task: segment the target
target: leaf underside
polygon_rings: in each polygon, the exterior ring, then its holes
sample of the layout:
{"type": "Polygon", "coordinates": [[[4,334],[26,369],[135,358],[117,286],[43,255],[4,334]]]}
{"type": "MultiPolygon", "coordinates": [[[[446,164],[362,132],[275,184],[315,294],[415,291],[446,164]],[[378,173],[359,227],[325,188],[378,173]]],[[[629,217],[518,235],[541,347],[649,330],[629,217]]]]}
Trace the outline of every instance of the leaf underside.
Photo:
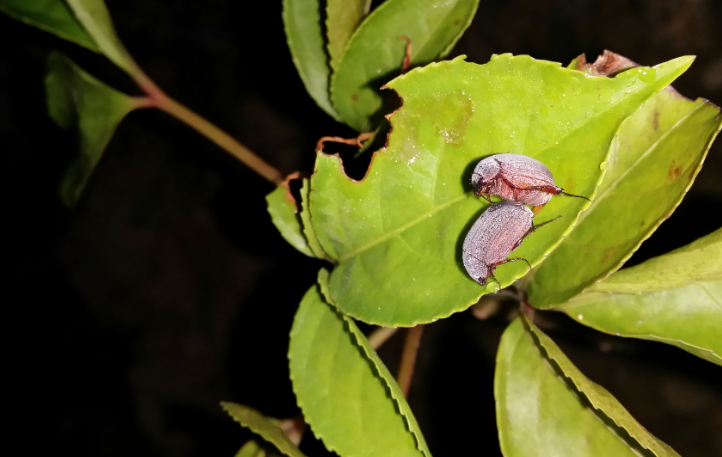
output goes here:
{"type": "Polygon", "coordinates": [[[290,190],[288,180],[278,186],[270,193],[266,196],[267,208],[273,223],[286,241],[303,254],[313,257],[314,253],[311,249],[302,230],[301,220],[298,214],[297,203],[290,190]]]}
{"type": "MultiPolygon", "coordinates": [[[[387,326],[407,326],[434,321],[466,308],[497,287],[493,282],[484,288],[469,277],[461,264],[461,245],[468,229],[488,203],[473,197],[469,183],[472,168],[482,157],[501,152],[523,153],[544,163],[558,179],[557,184],[570,193],[592,197],[604,173],[600,166],[605,160],[618,125],[652,95],[671,82],[690,65],[692,58],[680,58],[650,69],[633,69],[614,78],[594,77],[525,56],[500,55],[484,65],[468,63],[459,58],[416,69],[387,84],[403,99],[403,106],[390,117],[393,128],[386,147],[376,152],[365,178],[358,183],[346,177],[339,158],[319,153],[311,182],[310,207],[313,224],[323,250],[339,263],[331,275],[329,287],[331,299],[343,312],[362,321],[387,326]]],[[[589,203],[579,198],[555,197],[534,220],[537,224],[561,215],[560,219],[532,234],[513,255],[537,265],[573,226],[579,214],[589,203]]],[[[526,273],[527,266],[517,262],[500,266],[496,275],[504,288],[526,273]]]]}
{"type": "Polygon", "coordinates": [[[97,52],[99,49],[96,43],[80,24],[64,1],[54,0],[0,0],[0,11],[25,23],[51,33],[63,39],[70,41],[97,52]]]}
{"type": "Polygon", "coordinates": [[[639,338],[672,344],[711,362],[722,365],[722,339],[719,331],[722,320],[722,228],[687,246],[616,273],[568,302],[555,308],[564,312],[579,322],[599,330],[620,336],[639,338]]]}
{"type": "Polygon", "coordinates": [[[622,124],[611,149],[605,177],[592,204],[581,216],[575,228],[536,270],[528,287],[529,302],[535,307],[544,308],[563,303],[619,268],[676,208],[697,176],[709,148],[722,125],[720,109],[701,99],[689,101],[670,89],[658,93],[622,124]]]}
{"type": "Polygon", "coordinates": [[[551,339],[524,318],[519,318],[511,324],[502,337],[497,357],[495,377],[495,395],[497,407],[497,423],[502,451],[505,457],[547,456],[570,457],[638,456],[648,451],[658,457],[679,456],[676,452],[645,430],[609,392],[585,377],[566,357],[551,339]]]}
{"type": "MultiPolygon", "coordinates": [[[[409,410],[404,398],[394,399],[388,387],[395,380],[382,378],[388,374],[378,371],[380,361],[372,362],[367,352],[358,345],[358,331],[352,321],[346,318],[325,301],[317,286],[313,286],[305,295],[297,312],[292,330],[289,351],[290,373],[297,402],[314,434],[323,441],[327,448],[343,456],[429,456],[418,448],[425,449],[423,437],[417,446],[417,436],[409,430],[407,418],[398,411],[409,410]]],[[[323,272],[319,277],[320,282],[324,280],[323,272]]]]}
{"type": "MultiPolygon", "coordinates": [[[[288,457],[305,457],[303,453],[299,451],[295,444],[291,442],[281,429],[270,419],[266,417],[257,411],[247,406],[228,402],[222,402],[221,404],[224,410],[237,422],[260,436],[268,442],[274,445],[279,452],[288,457]]],[[[247,443],[239,452],[240,455],[245,455],[240,452],[245,452],[250,456],[256,456],[260,448],[260,446],[247,443]]]]}
{"type": "Polygon", "coordinates": [[[93,171],[100,159],[118,124],[130,111],[138,107],[138,100],[128,96],[102,83],[85,72],[61,53],[52,53],[48,60],[49,71],[45,80],[48,109],[51,118],[60,126],[66,128],[77,121],[80,139],[80,155],[70,167],[61,183],[61,198],[66,205],[74,206],[80,197],[93,171]]]}

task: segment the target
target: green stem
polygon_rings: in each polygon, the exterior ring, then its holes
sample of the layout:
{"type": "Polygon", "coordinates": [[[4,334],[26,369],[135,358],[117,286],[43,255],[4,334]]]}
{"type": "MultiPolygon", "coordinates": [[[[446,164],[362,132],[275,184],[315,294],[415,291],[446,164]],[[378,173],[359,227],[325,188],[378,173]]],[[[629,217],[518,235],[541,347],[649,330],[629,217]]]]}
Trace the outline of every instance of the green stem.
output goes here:
{"type": "Polygon", "coordinates": [[[145,106],[158,108],[188,125],[242,162],[274,185],[282,184],[284,178],[282,173],[273,167],[225,132],[191,110],[169,97],[151,80],[143,72],[134,76],[135,81],[147,95],[148,102],[145,106]]]}
{"type": "Polygon", "coordinates": [[[405,341],[397,378],[397,381],[404,395],[407,396],[413,375],[414,368],[420,342],[423,333],[424,325],[418,325],[408,329],[405,341]]]}

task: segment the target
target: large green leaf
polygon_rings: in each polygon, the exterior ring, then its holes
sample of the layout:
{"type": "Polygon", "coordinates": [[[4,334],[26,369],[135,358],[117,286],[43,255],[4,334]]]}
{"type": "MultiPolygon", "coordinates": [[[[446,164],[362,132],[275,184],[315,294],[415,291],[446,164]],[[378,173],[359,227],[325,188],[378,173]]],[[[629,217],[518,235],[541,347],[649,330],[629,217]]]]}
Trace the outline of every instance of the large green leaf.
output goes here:
{"type": "MultiPolygon", "coordinates": [[[[235,421],[259,435],[265,440],[272,444],[284,455],[291,457],[305,457],[303,453],[299,451],[295,444],[289,440],[289,439],[274,421],[264,416],[257,411],[247,406],[228,402],[221,402],[223,408],[235,421]]],[[[245,450],[249,455],[253,455],[250,450],[245,450]]],[[[254,448],[252,444],[249,448],[254,448]]],[[[246,445],[242,450],[246,448],[246,445]]]]}
{"type": "Polygon", "coordinates": [[[621,270],[558,308],[579,322],[605,332],[620,336],[640,338],[672,344],[722,366],[722,278],[722,228],[686,246],[662,256],[651,259],[637,266],[621,270]]]}
{"type": "Polygon", "coordinates": [[[109,59],[132,76],[137,76],[142,73],[117,36],[109,13],[103,0],[66,0],[67,4],[72,10],[75,16],[95,42],[100,51],[109,59]]]}
{"type": "Polygon", "coordinates": [[[59,37],[76,43],[94,51],[99,51],[98,46],[83,28],[73,15],[71,11],[63,0],[0,0],[0,11],[28,24],[54,34],[59,37]]]}
{"type": "Polygon", "coordinates": [[[338,120],[339,118],[329,99],[329,88],[330,68],[327,60],[321,23],[319,0],[283,0],[283,19],[287,42],[296,68],[309,94],[324,111],[338,120]]]}
{"type": "MultiPolygon", "coordinates": [[[[465,62],[461,58],[416,69],[387,84],[403,98],[403,107],[391,116],[392,129],[387,146],[376,153],[365,178],[357,183],[345,176],[340,158],[319,153],[311,183],[311,216],[319,241],[327,254],[339,262],[330,279],[330,293],[334,303],[346,313],[365,322],[388,326],[410,326],[443,318],[476,302],[482,294],[495,291],[495,282],[483,287],[468,277],[461,263],[461,246],[466,232],[488,203],[473,197],[469,183],[472,168],[481,157],[500,152],[514,152],[540,159],[555,174],[558,184],[572,193],[592,197],[603,174],[600,164],[606,159],[612,139],[620,123],[654,93],[668,84],[689,66],[693,58],[683,57],[647,70],[646,75],[633,69],[614,78],[588,76],[553,63],[520,56],[500,55],[483,66],[465,62]]],[[[588,201],[579,198],[555,197],[535,219],[536,224],[561,215],[561,219],[546,226],[527,238],[515,254],[537,265],[569,230],[588,201]]],[[[504,287],[527,272],[527,267],[517,262],[499,267],[496,276],[504,287]]]]}
{"type": "Polygon", "coordinates": [[[61,184],[61,197],[66,205],[73,206],[80,196],[91,174],[101,157],[117,126],[126,114],[132,110],[143,106],[143,99],[128,96],[100,82],[81,69],[61,53],[52,53],[48,60],[49,71],[45,80],[48,108],[51,118],[62,127],[66,128],[77,121],[80,138],[80,155],[67,172],[61,184]]]}
{"type": "Polygon", "coordinates": [[[298,206],[296,200],[292,194],[289,185],[289,180],[297,178],[297,173],[289,176],[273,191],[266,196],[267,208],[273,223],[286,241],[303,254],[313,257],[314,253],[311,249],[302,230],[301,220],[298,211],[298,206]]]}
{"type": "Polygon", "coordinates": [[[398,39],[402,36],[409,37],[413,46],[412,63],[417,65],[430,62],[446,55],[461,36],[470,23],[478,6],[478,0],[386,0],[363,21],[350,40],[332,78],[331,87],[331,99],[342,120],[358,131],[371,131],[377,126],[370,120],[383,105],[378,91],[381,86],[399,72],[405,53],[406,42],[398,39]]]}
{"type": "MultiPolygon", "coordinates": [[[[528,288],[529,300],[532,305],[542,308],[563,303],[597,281],[617,270],[675,209],[696,177],[708,150],[722,124],[719,108],[701,99],[691,101],[679,96],[674,90],[664,90],[651,99],[636,113],[623,123],[612,147],[605,177],[591,206],[581,216],[577,225],[572,232],[535,272],[528,288]]],[[[637,72],[646,70],[632,69],[637,72]]]]}
{"type": "Polygon", "coordinates": [[[337,66],[349,40],[356,28],[361,21],[368,13],[371,1],[369,0],[328,0],[326,6],[326,29],[328,41],[328,50],[331,68],[335,69],[337,66]]]}
{"type": "MultiPolygon", "coordinates": [[[[289,350],[290,374],[297,400],[307,422],[316,436],[323,440],[326,447],[344,457],[359,456],[411,456],[416,457],[428,455],[423,439],[411,432],[406,417],[398,411],[408,409],[403,398],[394,398],[388,386],[391,381],[383,378],[388,374],[377,371],[380,362],[371,362],[365,349],[358,344],[358,331],[352,321],[346,318],[324,300],[317,286],[313,286],[305,295],[297,312],[293,325],[289,350]]],[[[324,277],[320,275],[318,280],[323,281],[324,277]]]]}
{"type": "Polygon", "coordinates": [[[503,335],[498,352],[495,379],[496,410],[501,449],[505,457],[549,456],[560,457],[579,457],[638,456],[644,448],[658,457],[679,456],[676,452],[645,430],[610,393],[584,376],[561,351],[556,344],[531,323],[520,318],[513,322],[503,335]]]}

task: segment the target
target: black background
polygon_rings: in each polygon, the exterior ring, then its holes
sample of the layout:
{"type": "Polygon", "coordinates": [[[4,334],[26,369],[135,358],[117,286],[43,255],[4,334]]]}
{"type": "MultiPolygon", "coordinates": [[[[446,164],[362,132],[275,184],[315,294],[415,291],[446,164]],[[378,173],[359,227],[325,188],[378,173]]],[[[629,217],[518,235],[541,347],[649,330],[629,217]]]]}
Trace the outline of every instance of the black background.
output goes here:
{"type": "MultiPolygon", "coordinates": [[[[0,14],[0,144],[5,270],[2,303],[5,312],[7,403],[19,406],[10,413],[28,451],[73,451],[76,455],[231,456],[250,435],[221,413],[218,401],[229,400],[250,405],[273,417],[298,415],[287,371],[288,332],[300,297],[314,281],[320,262],[297,253],[281,239],[266,213],[264,197],[273,187],[187,127],[157,110],[136,111],[120,124],[78,207],[71,212],[59,203],[57,188],[64,170],[77,152],[76,133],[58,130],[47,118],[43,93],[44,59],[52,49],[61,49],[102,80],[127,93],[140,95],[130,80],[103,58],[0,14]]],[[[307,95],[290,58],[283,31],[280,2],[108,0],[120,36],[140,65],[166,92],[220,126],[284,173],[312,170],[315,140],[324,135],[352,135],[324,114],[307,95]]],[[[482,0],[475,20],[452,53],[483,64],[494,53],[511,52],[566,63],[584,51],[592,61],[605,47],[643,64],[655,64],[688,53],[699,58],[674,86],[684,95],[722,102],[722,3],[715,0],[517,0],[482,0]]],[[[542,317],[545,328],[588,376],[610,389],[643,425],[685,456],[722,456],[722,379],[720,368],[670,346],[605,336],[556,315],[542,317]]],[[[435,455],[499,455],[492,388],[495,351],[509,316],[504,313],[483,322],[464,312],[427,327],[409,400],[435,455]]],[[[632,264],[681,246],[722,226],[722,143],[718,140],[688,198],[631,260],[632,264]]],[[[380,352],[394,372],[403,338],[398,334],[380,352]]],[[[324,455],[323,446],[307,435],[302,448],[311,456],[324,455]]]]}

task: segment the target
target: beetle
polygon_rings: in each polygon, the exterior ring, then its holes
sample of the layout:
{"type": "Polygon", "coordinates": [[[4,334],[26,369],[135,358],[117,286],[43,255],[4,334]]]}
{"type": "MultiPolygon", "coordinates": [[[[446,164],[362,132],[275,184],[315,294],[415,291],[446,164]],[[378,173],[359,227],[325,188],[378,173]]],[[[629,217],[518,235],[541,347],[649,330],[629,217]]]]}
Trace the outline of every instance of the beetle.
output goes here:
{"type": "Polygon", "coordinates": [[[524,203],[540,209],[550,200],[552,195],[564,195],[582,198],[590,201],[587,197],[565,193],[562,188],[555,185],[554,177],[548,168],[541,162],[525,155],[510,153],[503,153],[490,156],[483,159],[477,164],[473,172],[471,182],[476,197],[482,197],[491,202],[490,196],[495,195],[504,199],[524,203]]]}
{"type": "Polygon", "coordinates": [[[503,264],[520,260],[525,261],[531,270],[531,265],[526,259],[520,258],[508,259],[509,254],[520,246],[523,240],[536,229],[557,219],[561,216],[535,226],[533,220],[533,212],[526,206],[520,202],[503,201],[492,205],[481,215],[468,232],[464,242],[462,256],[464,265],[469,275],[482,286],[486,285],[489,277],[500,284],[494,275],[496,268],[503,264]]]}

